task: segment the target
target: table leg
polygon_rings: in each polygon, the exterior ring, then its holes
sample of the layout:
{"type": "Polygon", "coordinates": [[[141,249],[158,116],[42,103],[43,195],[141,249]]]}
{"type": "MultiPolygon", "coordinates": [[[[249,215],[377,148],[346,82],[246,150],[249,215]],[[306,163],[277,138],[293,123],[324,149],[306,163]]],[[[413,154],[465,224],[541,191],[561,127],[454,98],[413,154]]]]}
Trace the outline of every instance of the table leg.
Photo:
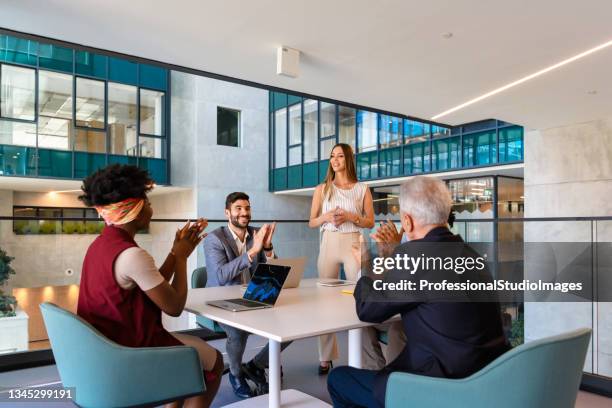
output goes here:
{"type": "Polygon", "coordinates": [[[348,362],[349,366],[357,368],[361,368],[362,364],[361,360],[362,350],[362,329],[360,328],[348,330],[348,347],[349,351],[348,362]]]}
{"type": "Polygon", "coordinates": [[[281,377],[280,372],[281,368],[280,355],[281,350],[280,347],[280,342],[270,339],[269,342],[269,383],[269,408],[280,408],[281,402],[281,377]]]}

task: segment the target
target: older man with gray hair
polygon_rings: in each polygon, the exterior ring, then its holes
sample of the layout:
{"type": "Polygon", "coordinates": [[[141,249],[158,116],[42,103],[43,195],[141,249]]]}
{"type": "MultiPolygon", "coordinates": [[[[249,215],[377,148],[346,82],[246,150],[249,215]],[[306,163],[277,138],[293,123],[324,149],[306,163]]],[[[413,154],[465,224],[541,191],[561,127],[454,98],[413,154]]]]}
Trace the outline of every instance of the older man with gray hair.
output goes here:
{"type": "MultiPolygon", "coordinates": [[[[335,407],[383,407],[387,380],[390,374],[396,371],[443,378],[462,378],[471,375],[509,349],[503,330],[499,302],[457,302],[393,296],[382,294],[374,289],[374,278],[383,280],[398,279],[413,275],[396,267],[380,276],[374,276],[364,271],[354,291],[357,314],[361,320],[379,324],[400,313],[406,340],[406,346],[397,358],[381,370],[368,370],[349,367],[338,367],[329,374],[328,388],[335,407]]],[[[434,177],[417,176],[405,182],[400,189],[400,211],[402,231],[410,241],[400,245],[401,235],[391,223],[385,225],[372,235],[375,240],[386,245],[396,245],[391,257],[439,256],[449,244],[455,245],[453,251],[462,255],[473,256],[477,255],[459,236],[450,233],[447,222],[451,207],[451,195],[444,182],[434,177]]]]}

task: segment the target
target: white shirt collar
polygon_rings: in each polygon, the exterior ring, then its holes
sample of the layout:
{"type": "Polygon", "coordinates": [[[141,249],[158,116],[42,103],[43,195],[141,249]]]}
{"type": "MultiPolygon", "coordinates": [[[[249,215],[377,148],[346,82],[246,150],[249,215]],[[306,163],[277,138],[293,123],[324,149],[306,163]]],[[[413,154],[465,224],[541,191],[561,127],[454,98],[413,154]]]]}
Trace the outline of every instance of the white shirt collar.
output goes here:
{"type": "MultiPolygon", "coordinates": [[[[242,243],[237,235],[233,230],[231,227],[230,223],[228,221],[228,228],[235,241],[242,243]]],[[[249,232],[247,227],[245,234],[244,239],[245,244],[249,236],[249,232]]]]}

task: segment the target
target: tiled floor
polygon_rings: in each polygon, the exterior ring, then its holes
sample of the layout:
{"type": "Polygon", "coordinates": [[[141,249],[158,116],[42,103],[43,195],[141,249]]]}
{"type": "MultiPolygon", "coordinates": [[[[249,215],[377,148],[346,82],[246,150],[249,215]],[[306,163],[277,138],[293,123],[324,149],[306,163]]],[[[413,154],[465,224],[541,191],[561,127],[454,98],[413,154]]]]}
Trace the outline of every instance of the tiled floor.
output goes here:
{"type": "MultiPolygon", "coordinates": [[[[315,339],[306,339],[290,346],[283,352],[282,357],[284,374],[283,389],[294,388],[330,403],[326,388],[326,378],[317,376],[317,345],[315,339]]],[[[0,408],[16,406],[3,401],[6,393],[2,394],[2,388],[20,387],[47,384],[53,387],[59,387],[59,377],[55,366],[48,366],[3,373],[0,373],[0,408]]],[[[612,408],[612,399],[584,392],[579,392],[576,408],[612,408]]],[[[232,391],[226,375],[212,407],[220,407],[238,400],[232,391]]],[[[245,359],[250,358],[266,343],[263,339],[256,337],[250,337],[245,359]]],[[[43,407],[73,407],[73,404],[63,403],[30,404],[26,403],[19,403],[18,408],[43,407]]],[[[341,347],[341,357],[337,364],[346,364],[347,358],[346,347],[341,347]]],[[[224,352],[224,340],[217,340],[210,343],[224,352]]],[[[346,334],[339,334],[339,345],[347,345],[346,334]]]]}

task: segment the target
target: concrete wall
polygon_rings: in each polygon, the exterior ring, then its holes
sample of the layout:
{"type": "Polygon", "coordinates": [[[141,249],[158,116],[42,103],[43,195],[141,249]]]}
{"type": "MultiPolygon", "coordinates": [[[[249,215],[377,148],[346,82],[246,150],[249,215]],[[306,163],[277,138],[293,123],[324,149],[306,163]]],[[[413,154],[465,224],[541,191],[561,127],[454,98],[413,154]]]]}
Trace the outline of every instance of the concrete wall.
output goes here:
{"type": "MultiPolygon", "coordinates": [[[[595,121],[536,131],[525,132],[525,217],[536,217],[610,216],[612,212],[612,117],[595,121]]],[[[573,302],[569,303],[526,303],[525,308],[525,337],[527,341],[580,327],[593,327],[594,338],[585,363],[585,370],[612,377],[612,303],[573,302]]],[[[594,233],[599,241],[612,242],[611,222],[596,223],[594,232],[590,222],[575,221],[571,222],[525,222],[525,242],[590,242],[594,233]]],[[[557,270],[561,270],[579,254],[555,252],[551,254],[555,259],[557,270]]],[[[529,274],[529,264],[536,260],[526,255],[526,273],[529,274]]]]}
{"type": "MultiPolygon", "coordinates": [[[[297,219],[308,219],[311,201],[309,197],[281,196],[268,192],[268,157],[269,152],[268,129],[268,91],[184,73],[173,71],[171,75],[172,101],[172,184],[180,186],[193,186],[196,195],[197,215],[211,219],[224,219],[225,196],[233,191],[245,191],[250,197],[254,219],[264,220],[297,219]],[[239,110],[241,114],[240,147],[217,146],[217,106],[239,110]]],[[[295,224],[283,223],[278,226],[274,241],[276,251],[281,257],[308,255],[310,261],[309,270],[310,275],[314,274],[314,265],[318,251],[318,231],[309,229],[305,223],[295,224]]],[[[197,261],[199,266],[205,264],[203,250],[199,247],[197,261]]],[[[212,285],[216,284],[216,277],[210,275],[209,279],[212,285]]],[[[223,224],[216,222],[209,230],[223,224]]]]}

